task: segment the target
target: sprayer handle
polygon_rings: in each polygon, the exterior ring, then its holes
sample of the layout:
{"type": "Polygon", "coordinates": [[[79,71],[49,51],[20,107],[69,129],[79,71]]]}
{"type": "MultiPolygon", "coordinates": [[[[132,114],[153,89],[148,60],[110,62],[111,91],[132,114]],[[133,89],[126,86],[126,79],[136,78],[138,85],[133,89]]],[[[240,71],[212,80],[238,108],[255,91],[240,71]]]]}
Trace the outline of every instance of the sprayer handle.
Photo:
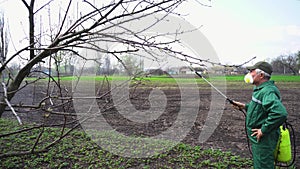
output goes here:
{"type": "Polygon", "coordinates": [[[228,100],[230,104],[231,103],[233,105],[238,106],[234,101],[228,98],[226,98],[227,102],[228,100]]]}
{"type": "Polygon", "coordinates": [[[230,101],[228,102],[235,106],[237,106],[242,113],[246,116],[246,113],[244,109],[240,107],[237,103],[235,103],[232,99],[226,98],[227,101],[230,101]]]}

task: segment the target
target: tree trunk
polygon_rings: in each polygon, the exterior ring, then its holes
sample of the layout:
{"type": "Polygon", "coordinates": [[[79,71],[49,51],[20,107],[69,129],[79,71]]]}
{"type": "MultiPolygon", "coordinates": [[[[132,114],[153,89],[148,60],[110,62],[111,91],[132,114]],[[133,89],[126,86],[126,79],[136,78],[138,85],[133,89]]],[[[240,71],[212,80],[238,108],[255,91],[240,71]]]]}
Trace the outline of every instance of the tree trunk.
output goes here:
{"type": "MultiPolygon", "coordinates": [[[[16,79],[10,83],[9,84],[7,90],[7,99],[9,102],[13,98],[20,86],[23,81],[24,78],[30,73],[31,67],[28,67],[27,70],[21,69],[16,77],[16,79]]],[[[1,118],[4,112],[7,105],[5,104],[4,95],[2,99],[1,97],[1,100],[2,104],[0,104],[0,118],[1,118]]]]}

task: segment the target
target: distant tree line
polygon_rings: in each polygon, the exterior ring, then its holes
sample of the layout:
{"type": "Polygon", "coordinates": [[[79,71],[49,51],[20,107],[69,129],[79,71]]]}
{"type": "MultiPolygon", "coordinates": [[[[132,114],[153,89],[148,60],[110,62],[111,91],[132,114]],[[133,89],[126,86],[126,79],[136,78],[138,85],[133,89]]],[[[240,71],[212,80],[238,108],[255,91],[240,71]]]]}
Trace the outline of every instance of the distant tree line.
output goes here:
{"type": "MultiPolygon", "coordinates": [[[[96,75],[128,74],[136,74],[137,72],[141,72],[145,71],[144,68],[143,61],[129,55],[122,56],[123,64],[124,65],[112,63],[109,57],[104,57],[100,64],[95,67],[91,67],[91,73],[96,68],[96,75]],[[126,69],[123,67],[126,66],[126,69]]],[[[285,55],[281,55],[277,57],[270,62],[273,67],[274,74],[287,74],[300,75],[300,51],[296,52],[298,53],[293,53],[285,55]]],[[[49,69],[40,65],[35,68],[35,70],[43,71],[44,73],[48,73],[54,75],[52,76],[57,76],[57,72],[60,72],[60,75],[64,76],[65,75],[69,76],[73,75],[74,67],[72,57],[62,56],[64,57],[57,57],[53,67],[49,69]]],[[[214,73],[237,74],[245,74],[247,71],[245,67],[229,67],[215,66],[211,69],[214,73]]],[[[21,66],[16,63],[14,63],[9,66],[11,71],[13,74],[19,71],[21,66]]],[[[160,75],[164,71],[158,72],[155,70],[151,70],[153,74],[160,75]]],[[[170,69],[166,71],[170,73],[170,69]]],[[[150,70],[146,71],[147,74],[150,70]]],[[[198,71],[203,71],[202,69],[198,71]]]]}
{"type": "Polygon", "coordinates": [[[294,53],[286,55],[281,55],[276,58],[275,59],[271,61],[271,63],[273,67],[273,72],[277,74],[291,74],[296,75],[300,73],[300,51],[296,52],[298,53],[294,53]]]}

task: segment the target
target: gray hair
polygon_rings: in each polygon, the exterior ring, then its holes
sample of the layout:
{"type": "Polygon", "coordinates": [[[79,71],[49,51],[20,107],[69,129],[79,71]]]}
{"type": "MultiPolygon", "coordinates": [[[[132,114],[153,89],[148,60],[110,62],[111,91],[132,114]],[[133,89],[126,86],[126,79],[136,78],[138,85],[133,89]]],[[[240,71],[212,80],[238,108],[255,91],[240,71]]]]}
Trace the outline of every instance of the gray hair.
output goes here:
{"type": "Polygon", "coordinates": [[[256,73],[260,73],[264,74],[265,77],[270,78],[271,76],[271,75],[260,69],[255,69],[256,73]]]}

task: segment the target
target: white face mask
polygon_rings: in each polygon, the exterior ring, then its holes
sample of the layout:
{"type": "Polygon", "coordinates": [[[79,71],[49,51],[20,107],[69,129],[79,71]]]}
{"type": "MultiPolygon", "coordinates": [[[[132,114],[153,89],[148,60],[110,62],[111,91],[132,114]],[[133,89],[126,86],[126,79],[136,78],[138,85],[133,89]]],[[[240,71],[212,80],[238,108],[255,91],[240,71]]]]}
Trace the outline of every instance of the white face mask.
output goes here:
{"type": "Polygon", "coordinates": [[[253,84],[253,78],[250,73],[249,73],[245,75],[244,80],[246,83],[253,84]]]}

